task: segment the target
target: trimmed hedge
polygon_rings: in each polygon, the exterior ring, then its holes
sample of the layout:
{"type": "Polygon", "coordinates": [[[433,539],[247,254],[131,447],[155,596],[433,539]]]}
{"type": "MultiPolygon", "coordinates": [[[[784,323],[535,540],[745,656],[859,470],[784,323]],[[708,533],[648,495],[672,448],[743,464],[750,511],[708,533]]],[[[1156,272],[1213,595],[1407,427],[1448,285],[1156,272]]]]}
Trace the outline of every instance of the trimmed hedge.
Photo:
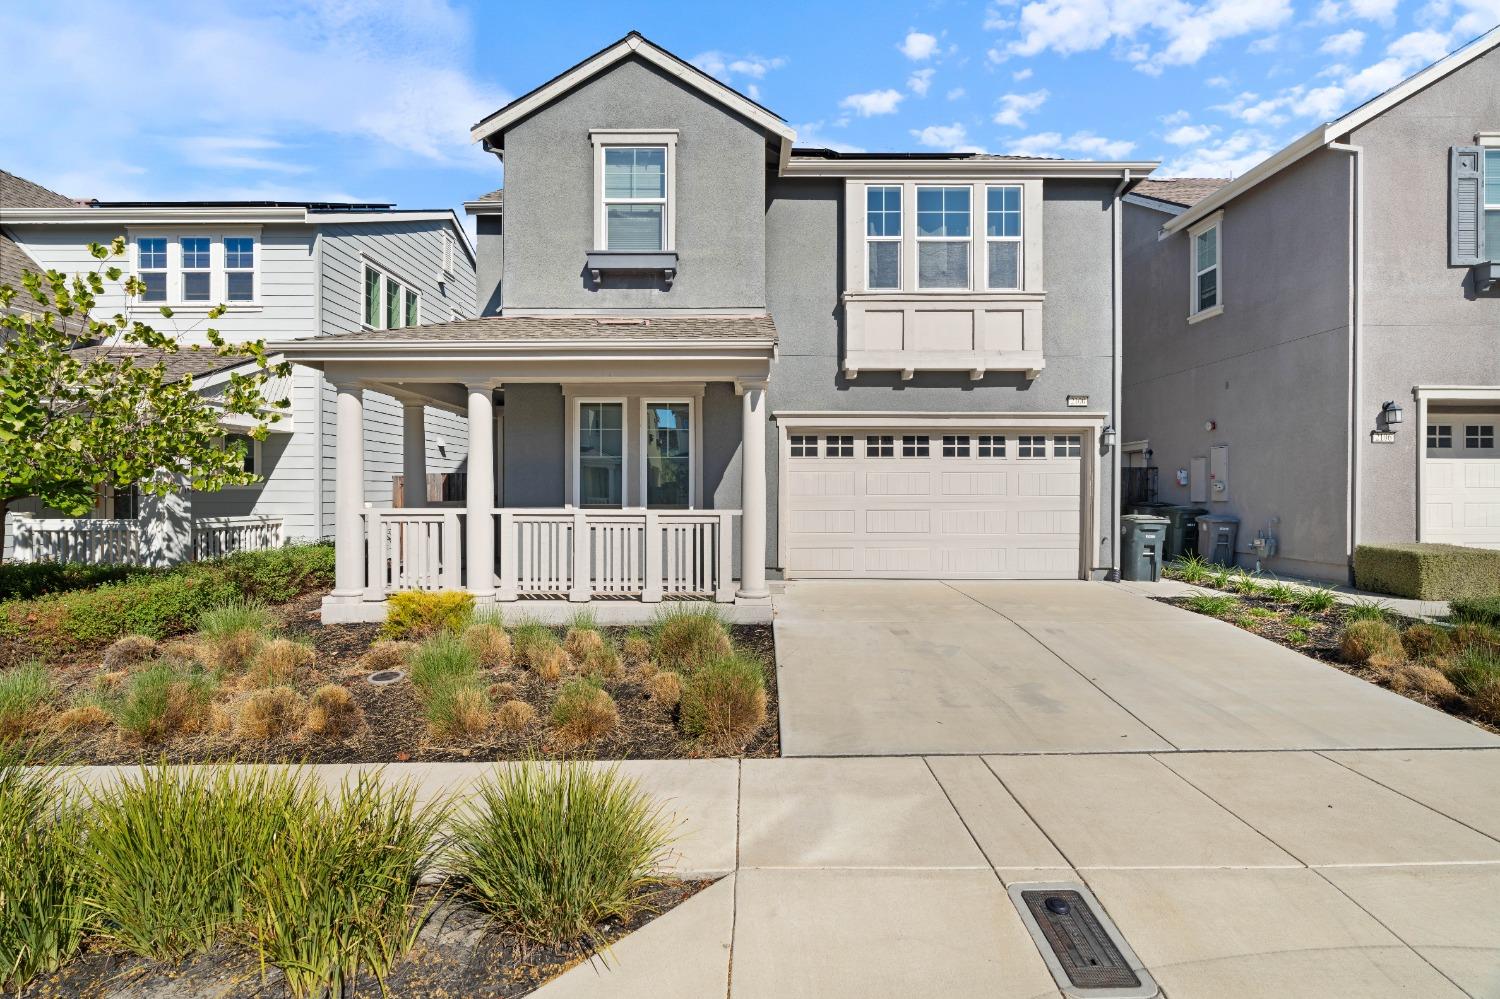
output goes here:
{"type": "Polygon", "coordinates": [[[188,564],[96,588],[0,603],[0,636],[25,637],[36,648],[61,651],[106,643],[127,634],[141,634],[159,638],[192,630],[202,611],[232,599],[282,603],[309,591],[331,585],[334,568],[333,547],[325,545],[300,545],[267,551],[238,553],[218,560],[188,564]]]}
{"type": "Polygon", "coordinates": [[[1361,589],[1414,599],[1443,600],[1500,596],[1500,551],[1441,544],[1394,543],[1357,546],[1355,553],[1355,585],[1361,589]]]}
{"type": "Polygon", "coordinates": [[[19,599],[31,599],[53,593],[68,592],[145,576],[159,575],[167,570],[128,565],[98,565],[82,563],[29,562],[0,564],[0,602],[19,599]]]}

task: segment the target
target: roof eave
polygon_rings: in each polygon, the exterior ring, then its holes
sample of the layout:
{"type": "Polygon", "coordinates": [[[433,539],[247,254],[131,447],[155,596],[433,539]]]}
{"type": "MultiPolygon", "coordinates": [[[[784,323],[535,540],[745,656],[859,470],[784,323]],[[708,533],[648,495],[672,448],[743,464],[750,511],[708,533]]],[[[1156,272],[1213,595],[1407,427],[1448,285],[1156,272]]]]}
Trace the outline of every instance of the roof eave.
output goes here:
{"type": "Polygon", "coordinates": [[[1326,141],[1326,131],[1330,126],[1320,125],[1219,189],[1163,225],[1163,230],[1170,233],[1186,227],[1217,210],[1241,193],[1323,146],[1326,141]]]}
{"type": "Polygon", "coordinates": [[[267,348],[294,362],[315,366],[327,362],[363,361],[458,360],[472,361],[562,358],[569,360],[598,360],[675,357],[683,359],[773,357],[778,344],[774,338],[746,338],[591,340],[478,340],[458,342],[433,340],[320,342],[316,339],[270,343],[267,348]]]}
{"type": "Polygon", "coordinates": [[[886,160],[869,159],[859,160],[794,159],[782,169],[784,174],[795,177],[873,177],[942,175],[947,176],[976,176],[1019,175],[1064,178],[1118,178],[1128,171],[1134,179],[1143,178],[1160,166],[1160,161],[1101,161],[1038,159],[969,159],[913,160],[893,158],[886,160]]]}

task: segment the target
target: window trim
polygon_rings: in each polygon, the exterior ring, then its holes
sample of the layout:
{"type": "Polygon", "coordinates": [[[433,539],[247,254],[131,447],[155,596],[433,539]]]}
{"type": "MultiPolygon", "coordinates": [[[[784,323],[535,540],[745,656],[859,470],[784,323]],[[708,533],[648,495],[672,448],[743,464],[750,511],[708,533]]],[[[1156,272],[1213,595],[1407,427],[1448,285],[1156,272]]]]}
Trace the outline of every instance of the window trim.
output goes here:
{"type": "MultiPolygon", "coordinates": [[[[676,150],[678,129],[630,129],[596,128],[588,131],[593,148],[594,174],[593,182],[594,252],[611,252],[608,247],[608,228],[604,181],[605,150],[612,147],[665,147],[665,167],[663,207],[663,244],[659,252],[667,253],[676,252],[675,232],[676,212],[676,150]]],[[[648,203],[643,201],[613,199],[619,203],[648,203]]],[[[656,203],[656,199],[650,199],[649,203],[656,203]]]]}
{"type": "Polygon", "coordinates": [[[599,510],[628,509],[630,496],[629,482],[626,478],[627,470],[632,467],[630,459],[629,400],[624,396],[605,396],[583,395],[572,398],[572,425],[570,453],[572,487],[571,504],[574,508],[599,510]],[[601,404],[619,404],[621,415],[621,499],[619,508],[593,505],[585,507],[581,502],[581,409],[584,404],[601,404]]]}
{"type": "Polygon", "coordinates": [[[1491,423],[1485,424],[1481,423],[1471,424],[1464,423],[1464,450],[1495,450],[1495,424],[1491,423]]]}
{"type": "Polygon", "coordinates": [[[867,291],[887,293],[901,292],[905,285],[905,243],[907,230],[905,185],[897,183],[869,183],[862,186],[864,201],[863,226],[864,234],[864,287],[867,291]],[[870,236],[869,231],[869,192],[875,189],[884,190],[897,190],[899,235],[870,236]],[[876,242],[895,243],[898,249],[897,281],[895,286],[875,288],[869,284],[871,244],[876,242]]]}
{"type": "Polygon", "coordinates": [[[638,426],[639,457],[638,468],[639,478],[638,482],[640,507],[650,509],[681,510],[696,510],[700,508],[699,487],[700,446],[698,442],[700,421],[698,399],[692,396],[681,396],[666,394],[643,394],[639,397],[638,426]],[[650,507],[648,495],[648,426],[647,415],[650,404],[686,404],[688,408],[688,436],[689,501],[686,507],[650,507]]]}
{"type": "Polygon", "coordinates": [[[362,260],[361,280],[359,285],[361,329],[370,330],[402,329],[419,324],[424,293],[405,277],[382,264],[367,257],[362,260]],[[371,325],[368,320],[368,276],[371,272],[379,276],[378,311],[379,325],[371,325]],[[389,286],[394,283],[401,290],[400,305],[402,324],[395,327],[388,325],[388,304],[389,286]],[[410,291],[416,293],[417,321],[411,321],[407,295],[410,291]]]}
{"type": "Polygon", "coordinates": [[[939,181],[912,184],[912,231],[914,243],[913,262],[914,287],[918,292],[937,293],[953,293],[972,292],[976,290],[975,274],[976,212],[975,183],[946,183],[939,181]],[[925,189],[946,190],[966,189],[969,194],[969,233],[966,237],[944,236],[923,236],[920,229],[918,205],[920,198],[920,192],[925,189]],[[922,284],[920,276],[920,251],[923,243],[963,243],[968,257],[967,282],[964,286],[952,286],[930,287],[922,284]]]}
{"type": "Polygon", "coordinates": [[[258,242],[252,237],[235,233],[226,233],[221,236],[220,241],[223,263],[222,270],[224,277],[224,302],[231,305],[241,305],[253,303],[258,300],[259,290],[258,269],[260,257],[258,242]],[[251,266],[247,268],[240,266],[231,267],[229,263],[229,248],[226,242],[231,239],[246,239],[250,239],[251,266]],[[229,277],[238,274],[249,274],[251,282],[251,295],[249,299],[231,299],[229,291],[229,277]]]}
{"type": "Polygon", "coordinates": [[[251,474],[257,476],[257,481],[251,483],[226,485],[225,490],[241,490],[258,489],[264,486],[268,479],[264,464],[263,442],[243,433],[227,432],[218,438],[218,448],[222,451],[227,451],[230,437],[245,438],[250,444],[249,456],[252,463],[251,474]]]}
{"type": "MultiPolygon", "coordinates": [[[[126,227],[128,270],[133,274],[164,273],[164,298],[160,301],[148,301],[142,296],[130,297],[126,304],[127,310],[143,309],[155,312],[163,306],[188,315],[203,314],[221,305],[231,312],[258,311],[263,308],[262,291],[263,238],[260,226],[228,226],[207,228],[150,225],[126,227]],[[249,238],[252,242],[252,267],[247,270],[252,276],[252,299],[229,301],[227,291],[227,258],[224,243],[225,238],[249,238]],[[203,273],[205,268],[184,268],[183,239],[204,238],[209,239],[209,295],[207,299],[189,301],[184,298],[184,272],[203,273]],[[160,268],[142,268],[140,244],[143,239],[165,239],[166,265],[160,268]]],[[[246,268],[235,268],[235,273],[246,273],[246,268]]]]}
{"type": "MultiPolygon", "coordinates": [[[[1496,159],[1500,161],[1500,149],[1495,148],[1497,144],[1481,143],[1479,187],[1480,217],[1479,222],[1482,237],[1487,230],[1490,213],[1500,214],[1500,203],[1492,203],[1487,200],[1488,189],[1487,176],[1491,154],[1495,155],[1496,159]]],[[[1500,246],[1490,248],[1486,239],[1485,254],[1491,262],[1500,262],[1500,246]]]]}
{"type": "Polygon", "coordinates": [[[1454,425],[1450,423],[1428,422],[1426,429],[1426,435],[1427,439],[1424,446],[1427,451],[1454,451],[1454,425]],[[1445,437],[1442,431],[1447,432],[1445,437]]]}
{"type": "Polygon", "coordinates": [[[1025,284],[1025,241],[1026,229],[1025,186],[1019,183],[991,183],[984,186],[984,221],[983,244],[985,252],[984,269],[985,273],[984,288],[989,291],[1020,291],[1025,284]],[[989,191],[1011,188],[1017,191],[1018,204],[1019,232],[1015,237],[999,236],[990,236],[988,232],[988,205],[989,191]],[[989,284],[990,271],[988,258],[990,244],[995,242],[1015,242],[1017,247],[1016,284],[1010,287],[997,287],[989,284]]]}
{"type": "Polygon", "coordinates": [[[1222,314],[1224,307],[1224,270],[1223,263],[1224,249],[1223,212],[1219,210],[1188,229],[1189,298],[1188,323],[1192,324],[1222,314]],[[1197,238],[1210,229],[1216,230],[1215,249],[1215,259],[1212,267],[1199,269],[1197,265],[1197,238]],[[1198,280],[1200,276],[1212,269],[1216,275],[1215,304],[1206,308],[1198,309],[1198,280]]]}

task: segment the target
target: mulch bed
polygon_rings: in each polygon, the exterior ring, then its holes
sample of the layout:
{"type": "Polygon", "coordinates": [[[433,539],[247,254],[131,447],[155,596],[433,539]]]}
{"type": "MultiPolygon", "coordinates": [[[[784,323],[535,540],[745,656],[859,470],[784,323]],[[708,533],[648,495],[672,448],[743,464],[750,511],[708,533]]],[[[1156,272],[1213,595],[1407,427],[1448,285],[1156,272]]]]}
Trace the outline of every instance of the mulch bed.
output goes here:
{"type": "MultiPolygon", "coordinates": [[[[358,660],[379,637],[379,624],[321,625],[319,613],[321,591],[277,607],[285,636],[311,641],[317,651],[313,675],[296,685],[305,693],[322,682],[346,685],[360,705],[366,724],[361,731],[341,741],[284,737],[257,742],[229,734],[205,733],[175,737],[160,744],[143,746],[124,741],[112,727],[71,733],[60,739],[38,739],[44,758],[71,764],[190,763],[233,761],[324,764],[453,761],[480,762],[558,756],[545,745],[547,726],[539,724],[513,736],[492,731],[464,741],[434,742],[428,731],[415,689],[405,680],[386,686],[370,685],[358,660]]],[[[630,671],[603,684],[616,703],[620,723],[613,734],[568,752],[569,758],[618,760],[693,758],[723,754],[704,750],[686,737],[677,722],[677,710],[655,705],[630,671]]],[[[756,655],[766,662],[767,720],[737,756],[765,758],[780,756],[774,637],[771,625],[734,625],[728,630],[737,649],[756,655]]],[[[46,659],[63,699],[88,688],[100,672],[101,649],[46,659]]],[[[510,682],[516,686],[516,697],[529,703],[545,721],[558,687],[519,667],[490,671],[492,682],[510,682]]],[[[600,631],[617,646],[630,628],[601,626],[600,631]]]]}
{"type": "MultiPolygon", "coordinates": [[[[440,906],[422,931],[414,948],[387,979],[385,995],[434,999],[513,999],[527,994],[591,956],[579,946],[552,947],[529,944],[492,926],[484,916],[464,906],[440,906]]],[[[268,966],[263,974],[257,955],[227,943],[176,966],[111,951],[102,945],[90,949],[56,973],[36,980],[20,994],[31,999],[228,999],[283,999],[289,995],[277,969],[268,966]]],[[[597,927],[598,943],[606,947],[713,884],[711,880],[671,882],[656,895],[651,911],[642,911],[626,922],[610,921],[597,927]]],[[[372,976],[363,975],[344,990],[345,997],[376,997],[384,995],[372,976]]],[[[601,975],[607,975],[608,952],[592,958],[601,975]]]]}
{"type": "MultiPolygon", "coordinates": [[[[1325,611],[1305,611],[1266,598],[1229,593],[1238,601],[1237,613],[1217,618],[1365,681],[1391,689],[1385,682],[1385,674],[1366,666],[1342,661],[1339,648],[1339,636],[1344,624],[1344,605],[1325,611]],[[1295,614],[1311,619],[1314,624],[1300,629],[1289,624],[1287,619],[1295,614]],[[1267,617],[1244,613],[1252,609],[1272,612],[1267,617]],[[1305,639],[1297,634],[1298,630],[1305,634],[1305,639]]],[[[1417,690],[1400,690],[1395,693],[1461,719],[1488,731],[1500,734],[1500,727],[1467,712],[1460,706],[1438,700],[1417,690]]],[[[1157,601],[1195,613],[1202,613],[1191,606],[1186,597],[1152,597],[1157,601]]],[[[1392,621],[1402,628],[1416,621],[1391,613],[1392,621]]]]}

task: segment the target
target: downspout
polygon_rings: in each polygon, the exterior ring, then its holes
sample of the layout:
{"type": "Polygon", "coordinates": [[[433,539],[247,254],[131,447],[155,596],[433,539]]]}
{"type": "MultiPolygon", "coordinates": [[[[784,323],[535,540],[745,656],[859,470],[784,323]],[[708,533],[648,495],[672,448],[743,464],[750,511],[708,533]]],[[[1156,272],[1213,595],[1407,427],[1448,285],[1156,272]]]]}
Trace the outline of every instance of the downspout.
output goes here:
{"type": "Polygon", "coordinates": [[[1350,153],[1350,200],[1348,302],[1348,394],[1349,416],[1348,424],[1346,553],[1349,584],[1354,582],[1354,555],[1362,522],[1361,457],[1360,439],[1363,407],[1362,358],[1363,283],[1362,276],[1364,194],[1363,147],[1341,142],[1329,142],[1328,149],[1350,153]]]}
{"type": "MultiPolygon", "coordinates": [[[[314,430],[314,477],[313,500],[314,508],[313,523],[314,541],[323,541],[327,536],[324,531],[325,523],[324,497],[325,493],[324,446],[324,394],[325,380],[323,370],[319,368],[314,370],[312,423],[314,430]]],[[[320,226],[314,232],[313,262],[314,272],[314,311],[313,336],[318,337],[324,336],[323,321],[323,300],[325,279],[323,269],[324,234],[320,226]]]]}
{"type": "Polygon", "coordinates": [[[1122,227],[1120,217],[1121,196],[1132,180],[1131,170],[1126,169],[1113,193],[1111,213],[1112,231],[1112,383],[1110,425],[1115,433],[1116,442],[1109,447],[1112,472],[1111,522],[1110,526],[1111,552],[1108,579],[1115,582],[1120,579],[1120,526],[1122,491],[1121,474],[1121,449],[1118,444],[1122,402],[1122,351],[1123,347],[1122,272],[1122,227]]]}

